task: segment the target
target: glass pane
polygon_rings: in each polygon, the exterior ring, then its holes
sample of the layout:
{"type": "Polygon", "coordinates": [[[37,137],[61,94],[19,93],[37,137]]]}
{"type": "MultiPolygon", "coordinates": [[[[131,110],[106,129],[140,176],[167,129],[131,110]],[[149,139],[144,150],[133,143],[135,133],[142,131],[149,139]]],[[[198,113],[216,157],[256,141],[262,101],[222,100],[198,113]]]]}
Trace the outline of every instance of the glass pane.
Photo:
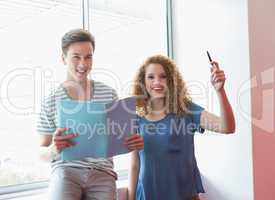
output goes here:
{"type": "MultiPolygon", "coordinates": [[[[144,60],[147,57],[154,54],[167,54],[166,45],[167,41],[166,36],[166,0],[153,0],[149,1],[141,0],[130,1],[126,0],[109,0],[105,1],[99,0],[93,0],[90,11],[90,30],[95,36],[96,42],[96,46],[94,64],[94,68],[91,74],[91,77],[96,80],[101,81],[115,88],[119,94],[120,97],[128,96],[131,88],[131,83],[138,68],[144,60]]],[[[129,155],[124,156],[119,156],[115,158],[115,169],[118,170],[127,169],[129,161],[129,155]]]]}
{"type": "Polygon", "coordinates": [[[7,0],[5,1],[0,1],[0,42],[1,46],[0,51],[1,59],[0,78],[1,82],[0,111],[0,129],[1,133],[0,148],[0,186],[12,185],[44,180],[48,179],[49,164],[44,164],[38,160],[38,137],[35,131],[35,123],[36,119],[35,114],[38,110],[40,102],[53,86],[57,84],[65,78],[66,70],[61,62],[61,38],[64,33],[70,29],[82,27],[82,13],[81,1],[69,0],[59,0],[55,1],[49,0],[7,0]]]}

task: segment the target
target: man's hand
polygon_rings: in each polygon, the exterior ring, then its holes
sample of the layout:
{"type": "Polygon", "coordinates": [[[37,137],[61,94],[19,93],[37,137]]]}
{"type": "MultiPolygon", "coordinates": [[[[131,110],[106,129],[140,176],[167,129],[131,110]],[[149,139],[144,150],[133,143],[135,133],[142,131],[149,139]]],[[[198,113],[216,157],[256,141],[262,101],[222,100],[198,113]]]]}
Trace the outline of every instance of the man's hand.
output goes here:
{"type": "Polygon", "coordinates": [[[78,134],[68,134],[64,135],[64,132],[68,130],[68,128],[57,128],[54,134],[52,139],[52,143],[54,150],[58,153],[59,153],[65,148],[71,147],[75,144],[71,141],[70,140],[78,136],[76,135],[78,134]]]}
{"type": "Polygon", "coordinates": [[[143,137],[138,134],[134,134],[132,135],[127,138],[126,137],[125,144],[129,150],[140,150],[144,148],[144,142],[143,137]]]}

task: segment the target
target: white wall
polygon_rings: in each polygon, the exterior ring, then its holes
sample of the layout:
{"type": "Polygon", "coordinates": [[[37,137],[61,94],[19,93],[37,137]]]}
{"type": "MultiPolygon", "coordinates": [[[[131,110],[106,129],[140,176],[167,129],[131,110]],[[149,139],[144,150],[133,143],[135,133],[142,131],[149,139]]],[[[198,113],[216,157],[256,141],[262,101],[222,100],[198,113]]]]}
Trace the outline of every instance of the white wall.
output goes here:
{"type": "Polygon", "coordinates": [[[183,76],[187,82],[194,101],[202,105],[208,110],[219,114],[219,107],[215,93],[209,82],[210,77],[208,60],[205,51],[209,50],[213,59],[218,61],[220,65],[225,71],[227,78],[225,87],[234,110],[237,124],[236,134],[230,136],[208,133],[196,137],[196,149],[198,164],[201,171],[206,192],[203,196],[203,199],[212,200],[253,200],[252,156],[251,127],[249,120],[250,116],[250,88],[249,75],[249,56],[248,33],[247,10],[247,0],[213,0],[209,1],[201,0],[175,0],[173,3],[174,12],[173,16],[174,24],[174,45],[175,59],[183,73],[183,76]]]}

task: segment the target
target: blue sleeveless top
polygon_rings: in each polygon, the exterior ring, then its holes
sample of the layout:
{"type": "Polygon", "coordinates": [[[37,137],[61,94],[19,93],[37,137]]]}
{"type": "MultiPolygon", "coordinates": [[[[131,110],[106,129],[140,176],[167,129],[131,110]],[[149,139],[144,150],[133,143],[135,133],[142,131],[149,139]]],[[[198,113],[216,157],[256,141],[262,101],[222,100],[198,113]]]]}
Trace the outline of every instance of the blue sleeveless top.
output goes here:
{"type": "Polygon", "coordinates": [[[156,121],[150,121],[142,117],[138,117],[138,133],[144,137],[144,150],[139,151],[140,163],[140,167],[136,193],[136,200],[187,200],[199,193],[204,193],[199,170],[196,161],[194,151],[194,132],[196,131],[203,132],[204,130],[200,128],[200,116],[203,108],[191,102],[190,109],[191,113],[179,118],[174,114],[168,114],[163,119],[156,121]]]}

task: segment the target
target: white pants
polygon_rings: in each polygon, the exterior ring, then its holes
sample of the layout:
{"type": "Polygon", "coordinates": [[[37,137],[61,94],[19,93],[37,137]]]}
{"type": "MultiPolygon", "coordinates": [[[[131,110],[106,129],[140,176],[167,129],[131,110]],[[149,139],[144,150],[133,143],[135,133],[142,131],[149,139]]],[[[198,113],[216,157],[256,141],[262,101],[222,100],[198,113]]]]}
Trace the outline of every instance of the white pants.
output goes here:
{"type": "Polygon", "coordinates": [[[105,172],[99,170],[86,168],[64,167],[58,167],[53,170],[50,181],[50,200],[116,200],[116,187],[115,178],[105,172]]]}

